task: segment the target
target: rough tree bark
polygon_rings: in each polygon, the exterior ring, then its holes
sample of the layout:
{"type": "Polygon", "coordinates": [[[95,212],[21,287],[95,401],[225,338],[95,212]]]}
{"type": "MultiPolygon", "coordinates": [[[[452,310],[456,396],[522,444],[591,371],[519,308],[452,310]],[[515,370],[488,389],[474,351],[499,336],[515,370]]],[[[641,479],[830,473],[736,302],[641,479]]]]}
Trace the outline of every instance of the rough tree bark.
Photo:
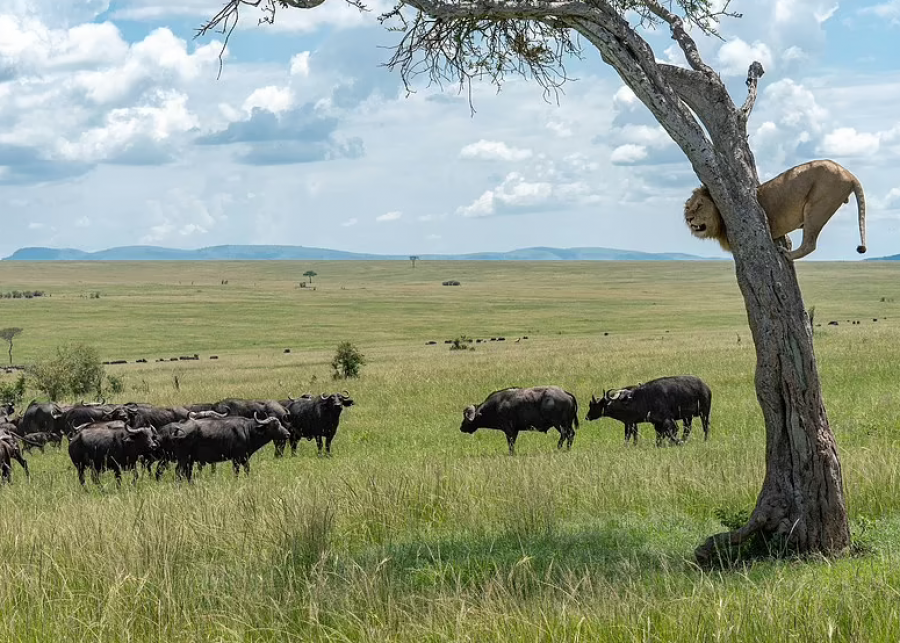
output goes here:
{"type": "MultiPolygon", "coordinates": [[[[435,80],[448,80],[448,72],[463,82],[485,75],[498,83],[504,73],[517,72],[532,76],[547,88],[566,78],[561,58],[577,49],[568,36],[573,30],[593,45],[684,152],[701,182],[707,186],[724,219],[757,355],[755,387],[766,425],[766,473],[756,507],[744,527],[711,537],[694,552],[701,565],[729,560],[735,548],[756,535],[778,543],[782,552],[834,555],[846,550],[850,542],[840,462],[822,399],[811,333],[794,267],[771,238],[767,220],[755,194],[759,183],[754,158],[748,144],[747,121],[756,99],[758,82],[765,71],[757,61],[750,66],[747,79],[748,95],[742,106],[737,108],[718,74],[704,62],[684,24],[685,20],[709,35],[728,8],[715,13],[708,0],[680,0],[664,5],[655,0],[403,0],[381,19],[397,19],[404,34],[388,66],[399,68],[404,80],[424,70],[435,80]],[[688,62],[688,68],[659,63],[637,27],[666,25],[688,62]],[[640,21],[636,27],[625,18],[627,10],[640,21]],[[563,71],[555,77],[548,70],[555,65],[563,71]],[[555,39],[558,48],[551,50],[547,39],[555,39]],[[683,17],[668,7],[680,7],[683,17]]],[[[199,33],[218,27],[230,35],[240,5],[259,6],[261,1],[232,0],[199,33]]],[[[314,8],[326,0],[277,0],[280,7],[314,8]]],[[[267,0],[265,22],[274,19],[275,1],[267,0]]]]}

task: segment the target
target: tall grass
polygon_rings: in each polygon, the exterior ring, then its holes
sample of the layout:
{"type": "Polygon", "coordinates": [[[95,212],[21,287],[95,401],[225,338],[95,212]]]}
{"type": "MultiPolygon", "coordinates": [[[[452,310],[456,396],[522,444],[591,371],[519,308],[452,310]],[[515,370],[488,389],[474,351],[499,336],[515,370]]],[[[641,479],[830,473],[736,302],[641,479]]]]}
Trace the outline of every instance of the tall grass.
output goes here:
{"type": "Polygon", "coordinates": [[[16,350],[32,357],[68,339],[98,338],[110,358],[176,354],[204,342],[221,360],[110,367],[126,379],[122,397],[163,404],[318,392],[349,387],[357,405],[345,412],[330,458],[316,458],[313,444],[302,443],[298,457],[275,460],[270,446],[252,458],[250,476],[233,477],[229,466],[197,476],[193,484],[144,477],[117,490],[111,475],[82,491],[64,449],[30,456],[31,482],[16,469],[13,485],[0,489],[0,639],[14,641],[830,641],[895,641],[900,635],[900,510],[897,373],[900,344],[890,296],[897,271],[882,265],[798,264],[806,294],[821,323],[842,322],[817,329],[815,338],[827,409],[840,451],[858,555],[832,561],[770,562],[727,573],[705,574],[692,563],[691,551],[707,536],[723,528],[717,516],[752,509],[763,475],[764,430],[753,390],[754,353],[729,264],[653,264],[449,265],[303,264],[318,271],[317,292],[296,294],[292,264],[5,265],[0,270],[4,286],[48,290],[46,301],[0,300],[0,316],[27,330],[16,350]],[[697,429],[685,447],[655,449],[650,426],[642,426],[639,446],[624,446],[621,423],[582,421],[591,393],[667,373],[699,374],[713,389],[712,432],[707,443],[697,429]],[[556,435],[522,434],[512,459],[498,432],[459,433],[462,408],[501,386],[556,383],[577,394],[582,424],[571,452],[556,452],[556,435]],[[343,338],[359,343],[370,361],[351,384],[329,380],[331,352],[343,338]],[[508,337],[464,352],[424,343],[462,335],[508,337]],[[79,290],[104,292],[98,301],[78,298],[79,290]],[[440,288],[440,279],[459,278],[461,288],[440,288]]]}

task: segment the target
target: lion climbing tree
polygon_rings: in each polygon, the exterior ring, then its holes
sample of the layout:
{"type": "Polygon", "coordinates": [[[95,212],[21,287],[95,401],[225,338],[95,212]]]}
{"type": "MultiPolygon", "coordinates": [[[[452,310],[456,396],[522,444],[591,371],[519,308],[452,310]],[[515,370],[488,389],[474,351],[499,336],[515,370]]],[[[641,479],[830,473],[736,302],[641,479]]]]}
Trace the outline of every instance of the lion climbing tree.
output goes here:
{"type": "MultiPolygon", "coordinates": [[[[840,554],[850,543],[839,458],[823,404],[811,333],[794,268],[773,241],[755,192],[759,184],[754,158],[748,143],[747,122],[757,96],[757,84],[764,71],[757,61],[750,65],[746,81],[748,92],[742,106],[735,105],[718,74],[703,61],[688,26],[705,35],[715,34],[721,19],[740,17],[713,0],[674,0],[664,4],[651,0],[401,0],[379,19],[398,29],[399,41],[387,66],[399,71],[407,87],[419,73],[434,81],[453,81],[469,91],[473,80],[487,79],[499,85],[510,74],[523,74],[554,94],[567,79],[565,64],[572,54],[581,54],[579,37],[595,48],[683,151],[722,214],[757,353],[755,384],[766,427],[766,473],[756,506],[746,524],[736,530],[712,536],[695,551],[698,562],[712,564],[729,559],[739,546],[753,539],[775,545],[773,552],[840,554]],[[687,61],[687,68],[659,62],[641,33],[655,27],[666,27],[687,61]]],[[[198,33],[219,29],[229,37],[242,9],[249,5],[263,10],[262,22],[274,22],[277,8],[314,9],[326,0],[230,0],[198,33]]],[[[360,0],[327,0],[348,3],[365,10],[360,0]]]]}

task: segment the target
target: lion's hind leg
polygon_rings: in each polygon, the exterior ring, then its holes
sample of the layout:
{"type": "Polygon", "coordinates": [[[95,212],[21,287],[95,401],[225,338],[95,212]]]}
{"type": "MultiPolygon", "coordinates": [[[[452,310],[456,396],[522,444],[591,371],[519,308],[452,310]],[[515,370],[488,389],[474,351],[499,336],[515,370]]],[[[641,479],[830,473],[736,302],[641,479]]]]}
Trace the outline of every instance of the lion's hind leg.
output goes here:
{"type": "Polygon", "coordinates": [[[840,206],[843,203],[839,200],[834,204],[834,198],[818,197],[813,193],[809,197],[803,209],[802,225],[798,227],[802,229],[802,240],[800,246],[795,250],[786,253],[787,259],[794,261],[815,251],[818,237],[825,225],[840,206]]]}

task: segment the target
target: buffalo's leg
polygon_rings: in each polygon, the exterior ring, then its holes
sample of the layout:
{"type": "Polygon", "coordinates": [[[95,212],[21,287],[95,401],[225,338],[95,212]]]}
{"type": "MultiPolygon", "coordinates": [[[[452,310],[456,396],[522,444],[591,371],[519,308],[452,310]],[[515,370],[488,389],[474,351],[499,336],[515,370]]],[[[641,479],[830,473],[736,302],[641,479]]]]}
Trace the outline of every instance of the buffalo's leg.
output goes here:
{"type": "Polygon", "coordinates": [[[243,461],[242,465],[245,473],[245,475],[249,477],[250,473],[249,457],[243,461]]]}
{"type": "Polygon", "coordinates": [[[232,463],[235,476],[238,477],[240,472],[241,463],[237,460],[233,460],[232,463]]]}
{"type": "Polygon", "coordinates": [[[115,476],[117,488],[121,488],[121,469],[117,462],[112,462],[110,468],[112,468],[115,476]]]}
{"type": "Polygon", "coordinates": [[[567,450],[570,450],[574,441],[575,437],[575,431],[573,427],[569,425],[567,433],[567,450]]]}
{"type": "Polygon", "coordinates": [[[85,485],[85,467],[82,465],[77,465],[77,472],[79,481],[82,487],[86,486],[85,485]]]}
{"type": "Polygon", "coordinates": [[[325,445],[326,455],[331,458],[331,443],[334,436],[333,435],[329,435],[325,437],[325,445]]]}
{"type": "Polygon", "coordinates": [[[290,439],[291,457],[296,456],[299,439],[296,435],[291,435],[290,439]]]}
{"type": "Polygon", "coordinates": [[[315,438],[317,446],[317,448],[318,456],[322,456],[323,444],[323,440],[321,435],[316,435],[315,438]]]}
{"type": "Polygon", "coordinates": [[[510,456],[515,456],[515,445],[517,438],[517,431],[507,431],[506,434],[510,456]]]}
{"type": "Polygon", "coordinates": [[[30,473],[27,461],[25,459],[21,454],[15,454],[14,457],[19,463],[25,471],[26,477],[30,479],[30,473]]]}
{"type": "Polygon", "coordinates": [[[709,432],[709,414],[708,412],[701,415],[701,419],[704,436],[704,441],[708,440],[709,432]]]}
{"type": "Polygon", "coordinates": [[[7,484],[11,482],[11,463],[6,461],[0,463],[0,479],[2,479],[2,482],[7,484]]]}
{"type": "Polygon", "coordinates": [[[92,466],[91,471],[91,477],[94,484],[100,486],[100,469],[96,466],[92,466]]]}
{"type": "MultiPolygon", "coordinates": [[[[682,439],[683,443],[688,441],[692,431],[692,416],[688,416],[683,419],[683,424],[682,439]]],[[[677,435],[677,426],[676,424],[675,429],[677,435]]]]}

